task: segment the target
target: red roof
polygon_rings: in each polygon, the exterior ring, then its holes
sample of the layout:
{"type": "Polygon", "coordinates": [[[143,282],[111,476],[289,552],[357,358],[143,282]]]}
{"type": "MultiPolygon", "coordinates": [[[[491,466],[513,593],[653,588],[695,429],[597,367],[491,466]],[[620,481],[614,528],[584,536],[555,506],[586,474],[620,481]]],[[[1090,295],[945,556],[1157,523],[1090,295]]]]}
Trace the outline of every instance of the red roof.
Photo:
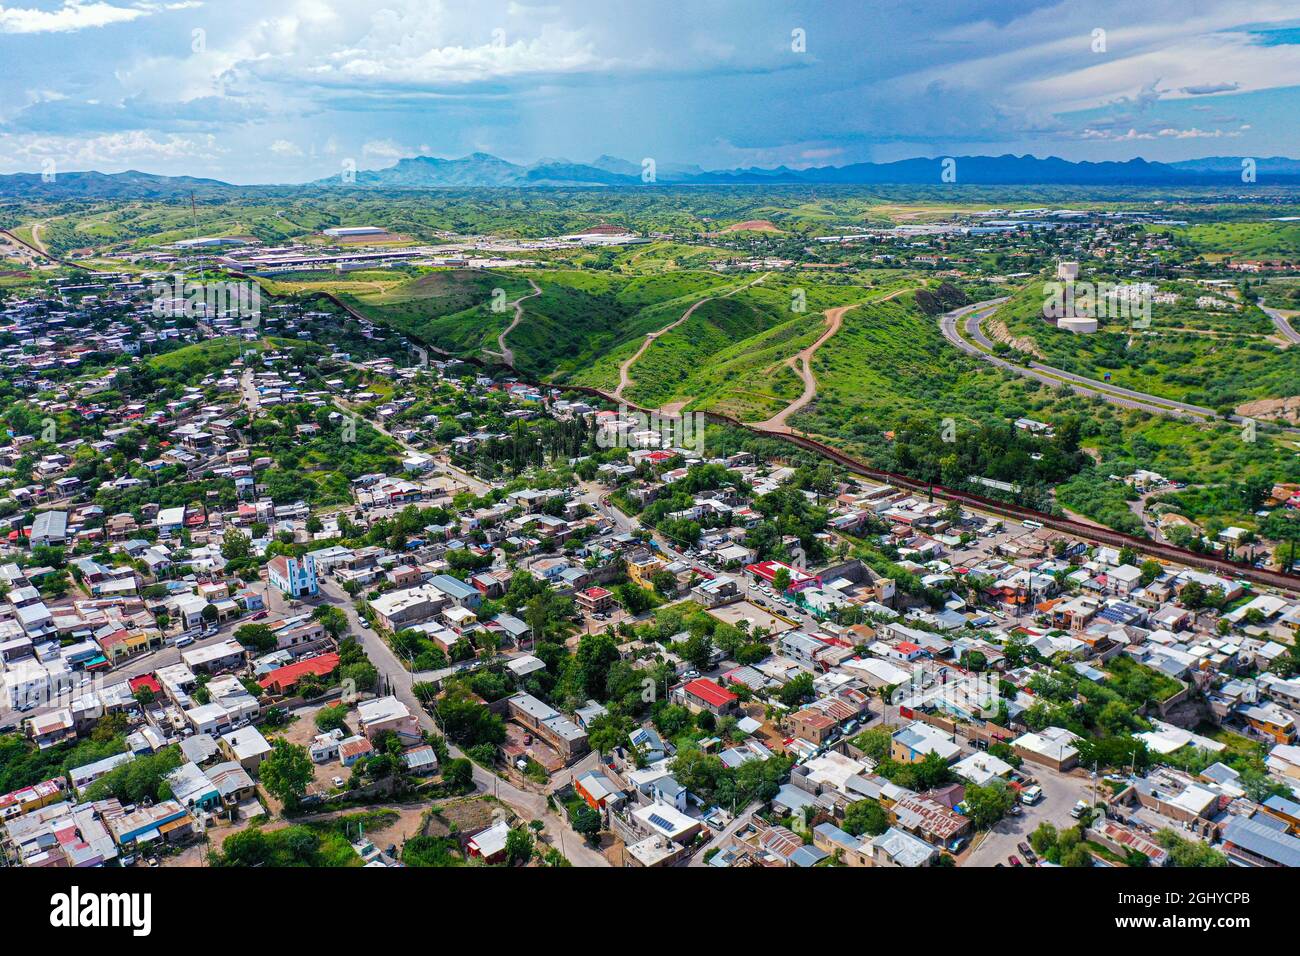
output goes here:
{"type": "Polygon", "coordinates": [[[686,684],[684,690],[689,694],[713,706],[720,707],[738,699],[737,695],[725,689],[715,682],[705,678],[698,678],[686,684]]]}
{"type": "Polygon", "coordinates": [[[291,687],[302,677],[309,674],[323,677],[338,667],[340,659],[337,653],[328,653],[317,657],[302,660],[271,671],[258,681],[261,688],[268,689],[274,686],[283,690],[291,687]]]}
{"type": "Polygon", "coordinates": [[[133,694],[137,693],[146,688],[156,694],[162,694],[162,687],[156,678],[151,674],[146,674],[131,679],[128,683],[133,694]]]}
{"type": "Polygon", "coordinates": [[[582,593],[589,598],[594,599],[599,599],[611,595],[611,592],[601,587],[594,586],[584,590],[582,593]]]}

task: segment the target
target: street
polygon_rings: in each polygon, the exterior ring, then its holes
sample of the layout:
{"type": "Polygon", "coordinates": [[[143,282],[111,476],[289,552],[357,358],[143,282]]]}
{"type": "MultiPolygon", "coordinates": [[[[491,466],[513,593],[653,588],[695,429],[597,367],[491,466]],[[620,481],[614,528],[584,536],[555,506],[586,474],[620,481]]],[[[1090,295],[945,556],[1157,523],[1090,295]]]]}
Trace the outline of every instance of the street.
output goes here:
{"type": "MultiPolygon", "coordinates": [[[[362,628],[351,598],[332,580],[323,577],[320,581],[320,594],[324,602],[340,608],[348,618],[350,631],[364,648],[370,660],[383,676],[391,691],[417,717],[423,730],[441,734],[440,729],[412,691],[417,678],[406,670],[388,645],[373,629],[362,628]]],[[[609,862],[602,854],[586,845],[582,837],[573,831],[564,816],[548,809],[545,796],[521,789],[472,762],[474,782],[479,792],[491,794],[510,806],[524,820],[540,819],[558,843],[563,834],[564,855],[576,866],[610,866],[609,862]]],[[[448,741],[449,753],[455,757],[465,757],[464,753],[448,741]]]]}

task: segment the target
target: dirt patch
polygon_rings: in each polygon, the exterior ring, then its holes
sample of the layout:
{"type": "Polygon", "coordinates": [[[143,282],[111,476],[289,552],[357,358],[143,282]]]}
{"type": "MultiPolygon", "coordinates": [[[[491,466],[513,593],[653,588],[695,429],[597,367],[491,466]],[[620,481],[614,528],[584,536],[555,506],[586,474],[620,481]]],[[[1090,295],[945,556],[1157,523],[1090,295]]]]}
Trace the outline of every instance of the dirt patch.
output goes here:
{"type": "Polygon", "coordinates": [[[1300,395],[1277,399],[1264,399],[1248,402],[1239,406],[1234,410],[1241,416],[1250,418],[1285,421],[1292,424],[1300,424],[1300,395]]]}
{"type": "Polygon", "coordinates": [[[491,825],[504,812],[499,805],[476,796],[444,804],[438,807],[425,818],[423,832],[427,835],[437,837],[445,837],[455,833],[475,833],[491,825]]]}
{"type": "Polygon", "coordinates": [[[779,233],[783,231],[770,221],[765,219],[758,220],[749,220],[736,223],[726,227],[720,230],[719,234],[743,231],[751,231],[779,233]]]}

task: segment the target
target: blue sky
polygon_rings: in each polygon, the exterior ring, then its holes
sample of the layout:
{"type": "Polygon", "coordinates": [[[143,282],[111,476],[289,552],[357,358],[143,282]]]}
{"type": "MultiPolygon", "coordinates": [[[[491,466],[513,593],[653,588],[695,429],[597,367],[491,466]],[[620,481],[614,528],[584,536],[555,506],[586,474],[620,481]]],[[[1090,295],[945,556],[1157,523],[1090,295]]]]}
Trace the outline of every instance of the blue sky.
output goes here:
{"type": "Polygon", "coordinates": [[[659,3],[583,0],[0,0],[0,172],[130,168],[216,177],[235,182],[295,182],[335,174],[346,160],[373,169],[416,154],[458,156],[479,150],[524,163],[554,156],[586,162],[602,154],[711,167],[831,165],[923,155],[1026,153],[1081,159],[1178,159],[1210,155],[1300,155],[1300,9],[1293,0],[1062,2],[698,0],[659,3]]]}

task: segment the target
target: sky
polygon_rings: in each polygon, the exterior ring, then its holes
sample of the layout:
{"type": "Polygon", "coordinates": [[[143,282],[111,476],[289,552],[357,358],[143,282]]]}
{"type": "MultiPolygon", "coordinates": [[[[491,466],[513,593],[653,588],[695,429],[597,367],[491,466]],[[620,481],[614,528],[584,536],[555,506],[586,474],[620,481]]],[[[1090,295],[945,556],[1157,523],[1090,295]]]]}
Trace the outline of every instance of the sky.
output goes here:
{"type": "Polygon", "coordinates": [[[921,156],[1027,154],[1082,160],[1174,160],[1206,156],[1300,156],[1300,6],[1293,0],[1064,0],[910,0],[662,0],[124,0],[0,0],[0,172],[134,169],[217,178],[236,183],[300,182],[336,174],[348,164],[371,170],[417,155],[456,157],[481,150],[521,164],[554,157],[587,162],[601,155],[707,168],[838,165],[921,156]]]}

